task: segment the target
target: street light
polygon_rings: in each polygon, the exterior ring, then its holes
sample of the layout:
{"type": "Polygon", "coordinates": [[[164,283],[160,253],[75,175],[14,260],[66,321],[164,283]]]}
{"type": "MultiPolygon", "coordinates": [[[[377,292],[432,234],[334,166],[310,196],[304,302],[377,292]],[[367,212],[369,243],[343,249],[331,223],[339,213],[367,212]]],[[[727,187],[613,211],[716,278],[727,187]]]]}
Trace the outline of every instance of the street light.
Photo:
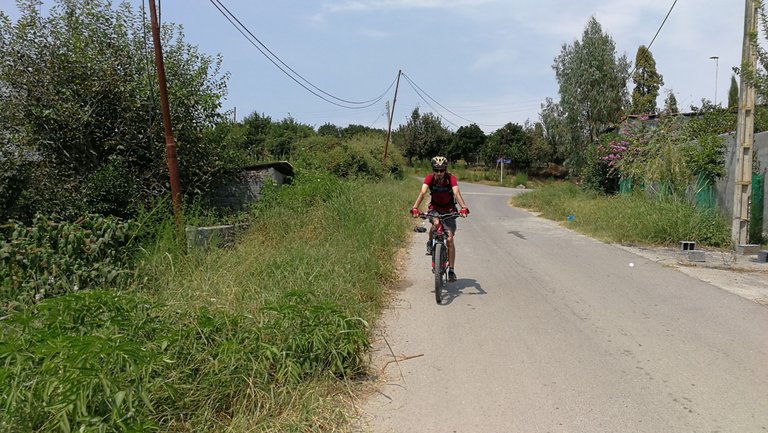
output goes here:
{"type": "Polygon", "coordinates": [[[718,67],[719,57],[717,56],[712,56],[708,59],[715,60],[716,67],[715,76],[715,90],[714,101],[714,105],[717,106],[717,91],[718,71],[718,67]]]}

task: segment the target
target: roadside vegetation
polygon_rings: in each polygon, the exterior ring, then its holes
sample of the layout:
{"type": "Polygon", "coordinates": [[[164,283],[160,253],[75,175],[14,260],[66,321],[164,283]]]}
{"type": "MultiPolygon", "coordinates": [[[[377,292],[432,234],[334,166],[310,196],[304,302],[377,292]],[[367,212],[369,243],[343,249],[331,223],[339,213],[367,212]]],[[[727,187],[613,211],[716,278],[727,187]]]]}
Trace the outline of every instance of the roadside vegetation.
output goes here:
{"type": "MultiPolygon", "coordinates": [[[[0,432],[322,432],[348,429],[355,380],[365,376],[373,325],[387,301],[386,288],[396,280],[395,260],[411,226],[407,211],[431,157],[445,154],[460,181],[499,185],[499,159],[506,161],[502,186],[538,188],[514,202],[558,221],[573,216],[568,224],[595,237],[616,242],[669,245],[683,238],[712,246],[728,245],[726,224],[711,206],[707,190],[723,173],[722,133],[735,130],[734,113],[703,100],[691,118],[679,116],[672,92],[661,111],[653,104],[663,81],[647,48],[638,49],[631,104],[627,88],[630,64],[594,18],[589,19],[581,40],[564,46],[554,65],[561,101],[545,100],[538,122],[507,123],[487,135],[476,123],[450,130],[439,115],[414,109],[393,134],[388,159],[382,162],[386,131],[360,125],[307,125],[294,118],[276,119],[256,111],[235,122],[221,109],[229,75],[220,70],[221,58],[203,53],[185,40],[182,26],[165,22],[162,29],[174,131],[177,140],[186,225],[207,225],[233,221],[250,225],[231,246],[187,251],[172,218],[148,17],[125,3],[118,5],[106,0],[60,0],[44,15],[37,0],[16,0],[21,17],[14,22],[0,10],[0,318],[0,432]],[[238,213],[213,206],[216,188],[241,175],[243,166],[288,160],[296,175],[281,189],[267,183],[254,207],[238,213]],[[580,179],[581,188],[567,182],[541,186],[542,179],[580,179]],[[662,114],[654,124],[648,116],[662,114]]],[[[756,109],[756,129],[768,129],[766,109],[756,109]]]]}
{"type": "Polygon", "coordinates": [[[719,247],[730,247],[730,227],[727,220],[713,209],[699,209],[686,202],[670,198],[658,199],[652,198],[641,192],[622,195],[607,196],[593,191],[587,191],[570,182],[549,183],[536,190],[513,198],[512,203],[516,206],[540,212],[542,217],[563,222],[568,227],[592,237],[608,242],[637,245],[677,246],[680,240],[691,240],[702,246],[719,247]]]}
{"type": "Polygon", "coordinates": [[[172,236],[158,236],[162,244],[149,245],[134,265],[137,278],[127,285],[104,283],[99,290],[78,290],[15,310],[3,319],[0,349],[0,388],[4,409],[0,422],[3,431],[318,431],[338,431],[344,425],[352,381],[366,372],[366,352],[370,343],[371,327],[386,300],[385,288],[396,279],[395,256],[403,241],[410,223],[399,203],[411,196],[413,186],[403,181],[345,181],[331,175],[311,173],[299,176],[291,187],[270,190],[254,212],[255,224],[233,248],[188,255],[176,250],[172,236]]]}

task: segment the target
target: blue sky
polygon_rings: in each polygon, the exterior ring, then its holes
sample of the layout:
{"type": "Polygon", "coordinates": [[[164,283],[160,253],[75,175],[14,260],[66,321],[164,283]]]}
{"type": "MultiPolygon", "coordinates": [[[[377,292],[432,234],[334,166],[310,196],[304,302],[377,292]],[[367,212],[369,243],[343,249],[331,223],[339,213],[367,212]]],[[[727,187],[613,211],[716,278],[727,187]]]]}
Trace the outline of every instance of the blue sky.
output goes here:
{"type": "MultiPolygon", "coordinates": [[[[545,97],[558,98],[556,78],[551,67],[563,44],[579,39],[590,16],[594,15],[615,42],[618,54],[626,53],[632,62],[639,44],[649,44],[674,0],[340,0],[220,0],[273,52],[289,66],[324,91],[344,99],[359,101],[376,98],[392,83],[399,68],[438,103],[462,117],[478,123],[488,133],[507,122],[536,121],[545,97]]],[[[224,110],[236,107],[238,119],[256,110],[278,120],[290,116],[300,122],[318,127],[327,122],[343,126],[351,123],[386,128],[385,101],[393,98],[394,87],[380,103],[365,109],[351,110],[334,106],[310,94],[276,68],[233,27],[208,0],[161,0],[162,20],[183,24],[188,42],[198,45],[203,52],[223,55],[223,69],[231,74],[224,110]]],[[[740,64],[745,2],[717,0],[679,0],[651,48],[666,88],[674,91],[681,109],[700,104],[701,98],[726,102],[732,67],[740,64]],[[717,63],[709,57],[719,56],[717,63]]],[[[435,110],[422,101],[408,82],[401,79],[392,126],[404,123],[414,107],[444,116],[444,123],[453,130],[469,123],[429,100],[435,110]]],[[[17,16],[14,0],[0,0],[0,7],[13,18],[17,16]]],[[[143,0],[129,1],[138,7],[143,0]]]]}

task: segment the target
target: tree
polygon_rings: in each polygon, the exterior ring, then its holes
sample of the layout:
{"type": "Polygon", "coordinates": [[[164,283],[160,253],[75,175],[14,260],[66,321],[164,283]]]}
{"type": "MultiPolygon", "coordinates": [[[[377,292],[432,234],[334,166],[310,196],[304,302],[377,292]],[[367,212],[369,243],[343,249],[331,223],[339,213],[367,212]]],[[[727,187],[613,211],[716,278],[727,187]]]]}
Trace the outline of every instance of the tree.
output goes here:
{"type": "Polygon", "coordinates": [[[568,126],[572,131],[576,140],[569,143],[568,155],[572,171],[578,173],[582,165],[586,144],[595,140],[602,129],[619,121],[625,107],[628,103],[627,81],[629,74],[629,63],[624,55],[617,58],[614,40],[603,31],[595,17],[591,17],[584,30],[581,41],[576,41],[571,45],[564,44],[553,65],[559,86],[560,104],[565,113],[568,126]]]}
{"type": "Polygon", "coordinates": [[[530,146],[530,157],[532,163],[540,166],[544,166],[553,160],[555,155],[555,149],[551,142],[545,137],[545,130],[542,122],[536,122],[532,124],[528,121],[525,122],[524,127],[530,146]]]}
{"type": "Polygon", "coordinates": [[[662,75],[657,72],[656,67],[656,63],[652,54],[645,45],[641,45],[638,49],[636,56],[634,72],[632,76],[635,86],[632,95],[632,110],[633,114],[656,114],[656,101],[660,87],[664,84],[662,75]]]}
{"type": "Polygon", "coordinates": [[[357,135],[378,135],[385,139],[387,131],[377,128],[373,128],[368,126],[356,124],[350,124],[342,129],[342,137],[346,139],[348,138],[352,138],[357,135]]]}
{"type": "Polygon", "coordinates": [[[495,131],[489,136],[483,153],[483,157],[486,164],[493,165],[499,157],[511,160],[511,166],[515,168],[522,169],[529,167],[530,163],[530,154],[531,142],[523,127],[515,123],[508,123],[501,128],[495,131]]]}
{"type": "Polygon", "coordinates": [[[471,125],[459,127],[458,130],[454,133],[452,142],[447,157],[451,160],[457,160],[462,159],[469,163],[478,162],[479,155],[485,144],[487,139],[486,135],[478,125],[473,123],[471,125]]]}
{"type": "Polygon", "coordinates": [[[281,121],[270,125],[268,135],[265,141],[265,146],[272,159],[281,159],[279,160],[289,159],[293,154],[295,144],[302,139],[309,137],[315,134],[314,130],[311,126],[299,123],[294,118],[289,116],[281,121]]]}
{"type": "Polygon", "coordinates": [[[408,159],[409,164],[412,164],[412,159],[427,159],[439,154],[444,154],[448,151],[452,133],[442,123],[441,119],[437,116],[431,113],[421,114],[417,106],[412,112],[410,117],[405,126],[400,126],[394,135],[398,146],[403,150],[403,156],[408,159]]]}
{"type": "Polygon", "coordinates": [[[678,113],[677,100],[672,90],[667,90],[667,96],[664,102],[664,111],[669,114],[674,114],[678,113]]]}
{"type": "Polygon", "coordinates": [[[545,138],[553,150],[552,161],[559,164],[565,160],[567,152],[574,140],[572,129],[568,127],[565,113],[561,106],[550,98],[546,98],[540,114],[540,118],[545,138]]]}
{"type": "Polygon", "coordinates": [[[319,127],[317,133],[321,136],[340,138],[342,137],[342,128],[331,123],[326,123],[319,127]]]}
{"type": "MultiPolygon", "coordinates": [[[[152,44],[145,36],[149,27],[146,18],[135,13],[127,2],[114,9],[108,0],[58,0],[46,17],[39,12],[39,0],[21,0],[17,3],[21,14],[16,23],[0,11],[0,137],[4,142],[0,149],[0,160],[14,159],[26,168],[23,177],[11,179],[18,194],[0,210],[0,219],[11,217],[28,220],[35,212],[56,213],[64,217],[74,217],[86,212],[103,212],[127,216],[140,204],[153,201],[155,195],[165,194],[168,181],[152,44]]],[[[165,23],[162,32],[171,111],[184,192],[191,195],[202,191],[220,170],[229,164],[226,153],[204,140],[203,131],[221,119],[220,102],[226,91],[226,74],[220,74],[220,58],[201,54],[195,46],[186,43],[180,27],[165,23]]]]}
{"type": "Polygon", "coordinates": [[[266,144],[273,122],[270,116],[254,112],[243,118],[243,126],[246,130],[245,137],[243,144],[245,152],[258,161],[263,161],[269,159],[269,155],[266,144]]]}
{"type": "Polygon", "coordinates": [[[735,75],[732,74],[730,87],[728,95],[728,104],[727,108],[737,108],[739,101],[739,89],[738,84],[736,80],[735,75]]]}

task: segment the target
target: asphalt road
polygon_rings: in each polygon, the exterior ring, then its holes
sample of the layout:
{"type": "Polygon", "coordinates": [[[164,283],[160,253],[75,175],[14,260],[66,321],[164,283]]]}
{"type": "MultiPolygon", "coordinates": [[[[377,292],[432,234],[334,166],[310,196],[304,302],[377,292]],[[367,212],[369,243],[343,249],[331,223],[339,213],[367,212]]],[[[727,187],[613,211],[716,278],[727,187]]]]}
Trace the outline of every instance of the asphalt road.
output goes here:
{"type": "Polygon", "coordinates": [[[425,234],[415,234],[408,254],[406,281],[379,328],[399,362],[385,364],[393,358],[382,337],[377,344],[374,363],[382,368],[381,385],[361,410],[365,432],[525,432],[735,432],[768,432],[768,308],[618,248],[599,242],[506,204],[513,190],[466,184],[459,184],[472,212],[469,218],[460,220],[457,236],[457,282],[449,283],[448,298],[443,305],[435,305],[428,256],[424,255],[425,234]]]}

